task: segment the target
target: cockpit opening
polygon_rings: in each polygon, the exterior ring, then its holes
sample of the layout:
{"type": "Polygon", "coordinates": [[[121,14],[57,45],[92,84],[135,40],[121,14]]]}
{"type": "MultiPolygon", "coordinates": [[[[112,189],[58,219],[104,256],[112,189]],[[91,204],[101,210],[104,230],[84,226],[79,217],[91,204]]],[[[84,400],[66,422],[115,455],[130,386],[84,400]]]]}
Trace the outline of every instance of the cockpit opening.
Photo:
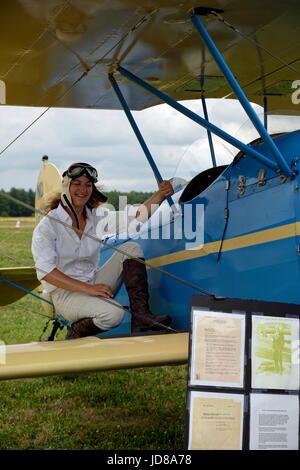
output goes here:
{"type": "Polygon", "coordinates": [[[179,203],[184,203],[189,201],[193,199],[201,193],[212,184],[227,167],[229,165],[221,165],[221,166],[210,168],[200,173],[193,178],[188,184],[184,190],[179,200],[179,203]]]}

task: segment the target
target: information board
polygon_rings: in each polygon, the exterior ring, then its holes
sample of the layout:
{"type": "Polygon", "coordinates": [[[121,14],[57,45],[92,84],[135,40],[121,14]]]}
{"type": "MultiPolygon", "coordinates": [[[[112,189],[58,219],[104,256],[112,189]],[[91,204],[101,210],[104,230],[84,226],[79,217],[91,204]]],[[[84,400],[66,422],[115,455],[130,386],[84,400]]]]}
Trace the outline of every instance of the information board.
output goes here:
{"type": "Polygon", "coordinates": [[[189,368],[186,403],[186,447],[191,450],[299,450],[299,354],[300,332],[299,322],[300,310],[299,305],[236,299],[219,299],[203,296],[192,296],[191,301],[191,310],[189,356],[189,368]]]}

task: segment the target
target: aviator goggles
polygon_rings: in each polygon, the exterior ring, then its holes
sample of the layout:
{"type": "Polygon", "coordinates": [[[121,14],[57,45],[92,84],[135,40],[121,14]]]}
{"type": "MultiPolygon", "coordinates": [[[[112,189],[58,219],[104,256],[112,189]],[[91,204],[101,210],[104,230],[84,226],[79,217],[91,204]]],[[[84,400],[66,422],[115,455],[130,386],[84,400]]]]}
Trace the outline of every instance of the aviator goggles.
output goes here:
{"type": "Polygon", "coordinates": [[[89,178],[95,183],[98,181],[98,174],[96,169],[90,165],[86,163],[74,163],[76,164],[72,164],[63,174],[63,178],[66,175],[73,179],[74,178],[81,177],[79,176],[85,175],[89,178]]]}

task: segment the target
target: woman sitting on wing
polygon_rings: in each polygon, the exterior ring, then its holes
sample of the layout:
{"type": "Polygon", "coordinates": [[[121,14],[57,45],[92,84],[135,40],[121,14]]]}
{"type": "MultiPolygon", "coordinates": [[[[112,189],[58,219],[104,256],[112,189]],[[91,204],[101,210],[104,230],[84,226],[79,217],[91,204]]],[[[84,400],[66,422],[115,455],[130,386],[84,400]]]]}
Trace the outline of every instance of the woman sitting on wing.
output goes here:
{"type": "MultiPolygon", "coordinates": [[[[64,318],[72,322],[67,335],[68,339],[94,335],[118,326],[124,317],[124,310],[113,298],[123,280],[129,296],[132,318],[132,332],[159,329],[158,323],[168,326],[172,319],[167,315],[155,317],[149,309],[148,300],[148,285],[145,265],[136,259],[144,259],[142,249],[136,242],[125,242],[121,247],[123,254],[116,251],[103,266],[98,269],[100,248],[99,241],[84,235],[102,238],[96,230],[99,219],[95,209],[108,199],[95,186],[98,177],[96,169],[85,163],[74,163],[63,173],[62,190],[60,197],[53,200],[48,213],[40,222],[33,232],[32,251],[37,271],[37,277],[42,282],[45,292],[50,294],[56,311],[64,318]]],[[[142,207],[146,208],[147,218],[151,215],[152,206],[160,204],[165,198],[173,194],[173,189],[170,181],[164,181],[159,186],[158,191],[137,210],[135,216],[139,221],[142,217],[142,207]]],[[[128,218],[125,211],[118,214],[118,227],[127,226],[128,218]]]]}

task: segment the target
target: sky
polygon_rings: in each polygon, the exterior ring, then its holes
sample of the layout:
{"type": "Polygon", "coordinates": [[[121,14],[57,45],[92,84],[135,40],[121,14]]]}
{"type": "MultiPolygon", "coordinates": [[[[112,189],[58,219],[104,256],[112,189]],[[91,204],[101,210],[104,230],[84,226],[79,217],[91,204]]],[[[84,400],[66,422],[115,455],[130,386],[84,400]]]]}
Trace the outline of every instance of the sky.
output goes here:
{"type": "MultiPolygon", "coordinates": [[[[53,109],[48,111],[4,152],[0,156],[0,189],[8,190],[12,187],[34,190],[43,155],[48,155],[49,159],[62,172],[72,163],[78,161],[88,162],[97,168],[99,175],[99,182],[104,192],[114,190],[125,191],[155,191],[157,186],[151,169],[123,111],[71,109],[53,109]]],[[[188,180],[205,169],[212,166],[206,130],[190,120],[169,106],[162,104],[133,114],[136,121],[163,178],[168,179],[177,176],[188,180]]],[[[209,120],[232,135],[247,143],[258,136],[244,111],[236,100],[220,100],[212,99],[207,101],[209,120]]],[[[41,108],[24,108],[0,106],[0,152],[14,139],[37,117],[45,110],[41,108]]],[[[214,145],[218,165],[230,163],[238,151],[214,136],[214,145]]],[[[186,106],[203,116],[201,100],[185,101],[186,106]]],[[[275,128],[282,127],[284,117],[275,121],[275,128]]],[[[262,117],[262,107],[253,105],[258,114],[262,117]]]]}

